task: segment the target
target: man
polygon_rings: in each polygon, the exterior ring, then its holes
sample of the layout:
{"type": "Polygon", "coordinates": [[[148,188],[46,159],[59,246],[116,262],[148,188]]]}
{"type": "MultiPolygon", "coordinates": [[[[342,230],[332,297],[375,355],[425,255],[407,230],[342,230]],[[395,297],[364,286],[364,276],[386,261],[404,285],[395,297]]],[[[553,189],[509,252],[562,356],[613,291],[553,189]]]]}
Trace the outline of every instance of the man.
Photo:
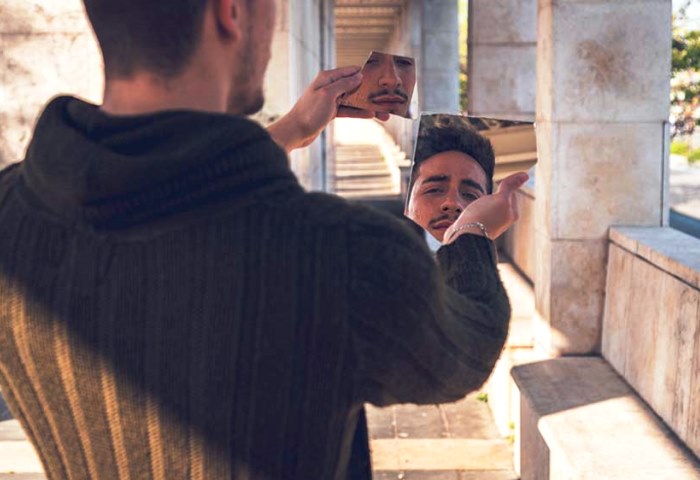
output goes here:
{"type": "Polygon", "coordinates": [[[405,117],[409,117],[409,107],[416,81],[416,73],[415,62],[412,58],[372,51],[362,70],[363,79],[359,88],[342,101],[343,104],[353,106],[375,112],[382,112],[399,115],[405,117]]]}
{"type": "MultiPolygon", "coordinates": [[[[241,116],[261,108],[262,85],[274,22],[274,0],[155,0],[149,1],[84,0],[104,56],[106,79],[104,103],[98,107],[70,97],[58,97],[47,106],[38,122],[25,161],[0,172],[0,389],[39,453],[49,479],[181,479],[342,479],[347,475],[351,441],[363,401],[383,405],[400,402],[431,403],[455,400],[480,386],[490,374],[508,332],[509,304],[497,273],[492,243],[477,232],[461,235],[438,253],[438,266],[420,239],[391,217],[329,195],[304,192],[289,168],[286,154],[261,127],[241,116]]],[[[359,84],[359,76],[343,70],[322,74],[287,118],[271,128],[273,137],[287,149],[308,143],[337,112],[336,99],[359,84]]],[[[507,191],[476,202],[458,222],[482,221],[494,232],[515,220],[507,191]]],[[[508,182],[511,191],[523,180],[515,177],[508,182]]]]}
{"type": "Polygon", "coordinates": [[[452,115],[431,115],[422,122],[418,138],[405,215],[419,225],[439,242],[449,241],[455,229],[451,228],[465,209],[473,202],[484,196],[492,193],[495,162],[495,154],[490,141],[464,124],[442,125],[441,122],[450,122],[452,115]]]}

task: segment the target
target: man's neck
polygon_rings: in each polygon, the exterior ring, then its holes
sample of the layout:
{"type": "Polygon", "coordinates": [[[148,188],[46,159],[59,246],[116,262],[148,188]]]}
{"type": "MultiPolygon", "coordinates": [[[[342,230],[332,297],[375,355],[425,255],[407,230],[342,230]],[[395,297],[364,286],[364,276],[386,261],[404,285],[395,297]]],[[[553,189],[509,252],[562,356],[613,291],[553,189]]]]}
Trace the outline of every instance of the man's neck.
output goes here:
{"type": "Polygon", "coordinates": [[[194,73],[190,70],[177,78],[169,79],[164,79],[151,73],[138,73],[128,78],[108,79],[105,83],[104,101],[101,109],[108,114],[117,115],[135,115],[146,114],[169,110],[191,110],[215,113],[225,113],[228,107],[227,100],[228,93],[224,87],[208,79],[203,75],[194,73]]]}

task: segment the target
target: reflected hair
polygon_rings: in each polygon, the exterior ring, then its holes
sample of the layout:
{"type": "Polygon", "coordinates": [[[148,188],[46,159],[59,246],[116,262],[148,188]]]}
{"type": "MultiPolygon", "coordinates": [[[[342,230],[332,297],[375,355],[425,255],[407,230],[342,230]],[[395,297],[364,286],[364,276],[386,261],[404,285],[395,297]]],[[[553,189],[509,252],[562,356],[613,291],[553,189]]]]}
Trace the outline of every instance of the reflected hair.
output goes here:
{"type": "Polygon", "coordinates": [[[83,0],[87,14],[101,48],[105,65],[105,75],[109,78],[127,78],[139,71],[149,71],[166,78],[175,77],[184,70],[199,44],[202,34],[204,15],[209,0],[83,0]]]}
{"type": "Polygon", "coordinates": [[[491,142],[477,131],[471,124],[467,118],[456,115],[440,114],[436,115],[422,115],[414,158],[414,167],[411,174],[408,193],[409,197],[414,184],[418,176],[421,163],[433,156],[443,152],[452,151],[461,152],[475,159],[485,172],[487,181],[487,193],[491,194],[493,190],[493,178],[495,166],[495,153],[491,142]]]}

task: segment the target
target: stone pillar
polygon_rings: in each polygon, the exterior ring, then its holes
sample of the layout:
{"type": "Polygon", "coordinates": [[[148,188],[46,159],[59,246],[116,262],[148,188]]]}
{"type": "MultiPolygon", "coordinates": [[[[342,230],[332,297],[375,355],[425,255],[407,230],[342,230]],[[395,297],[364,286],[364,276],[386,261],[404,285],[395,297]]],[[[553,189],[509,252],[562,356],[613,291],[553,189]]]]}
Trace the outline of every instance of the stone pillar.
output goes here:
{"type": "Polygon", "coordinates": [[[612,225],[661,226],[663,221],[665,121],[668,115],[671,41],[671,0],[638,1],[628,0],[539,0],[537,58],[537,117],[539,161],[536,172],[536,260],[535,287],[537,312],[536,343],[550,354],[583,354],[599,352],[605,290],[608,227],[612,225]]]}
{"type": "MultiPolygon", "coordinates": [[[[268,77],[271,89],[279,89],[278,95],[288,94],[288,108],[292,106],[321,70],[330,68],[333,64],[333,10],[334,2],[330,0],[288,0],[288,7],[285,14],[289,15],[287,60],[288,64],[288,88],[286,92],[280,89],[279,74],[273,70],[269,70],[268,77]]],[[[332,149],[327,150],[328,140],[328,133],[324,133],[309,147],[293,152],[291,156],[292,167],[302,184],[309,190],[327,190],[328,166],[327,161],[332,155],[332,149]]],[[[273,55],[285,55],[284,50],[273,51],[273,55]]],[[[281,0],[282,4],[287,4],[287,0],[281,0]]]]}
{"type": "Polygon", "coordinates": [[[470,0],[469,4],[468,27],[468,110],[470,115],[533,121],[535,117],[536,70],[537,44],[537,0],[470,0]]]}
{"type": "Polygon", "coordinates": [[[0,168],[22,159],[38,116],[46,102],[59,93],[73,94],[93,102],[101,102],[103,87],[102,62],[98,47],[88,23],[80,0],[68,0],[47,2],[38,0],[25,0],[18,2],[0,2],[0,168]]]}
{"type": "Polygon", "coordinates": [[[459,112],[459,43],[458,0],[422,0],[422,14],[421,18],[422,46],[420,61],[421,68],[419,78],[420,106],[423,111],[432,112],[459,112]]]}

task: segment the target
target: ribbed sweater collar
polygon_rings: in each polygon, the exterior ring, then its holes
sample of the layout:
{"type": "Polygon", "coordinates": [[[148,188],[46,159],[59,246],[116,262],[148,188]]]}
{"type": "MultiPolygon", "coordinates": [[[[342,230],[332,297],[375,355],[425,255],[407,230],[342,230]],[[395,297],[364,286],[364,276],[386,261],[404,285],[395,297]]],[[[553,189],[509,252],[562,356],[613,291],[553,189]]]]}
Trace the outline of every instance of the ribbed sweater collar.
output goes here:
{"type": "Polygon", "coordinates": [[[21,166],[21,175],[28,192],[45,207],[64,218],[89,224],[97,228],[113,228],[125,226],[204,204],[221,197],[249,196],[261,187],[301,188],[288,165],[287,155],[273,141],[261,126],[245,118],[226,115],[189,111],[167,111],[149,115],[117,117],[105,114],[96,106],[71,97],[58,97],[49,103],[39,119],[25,159],[21,166]]]}

